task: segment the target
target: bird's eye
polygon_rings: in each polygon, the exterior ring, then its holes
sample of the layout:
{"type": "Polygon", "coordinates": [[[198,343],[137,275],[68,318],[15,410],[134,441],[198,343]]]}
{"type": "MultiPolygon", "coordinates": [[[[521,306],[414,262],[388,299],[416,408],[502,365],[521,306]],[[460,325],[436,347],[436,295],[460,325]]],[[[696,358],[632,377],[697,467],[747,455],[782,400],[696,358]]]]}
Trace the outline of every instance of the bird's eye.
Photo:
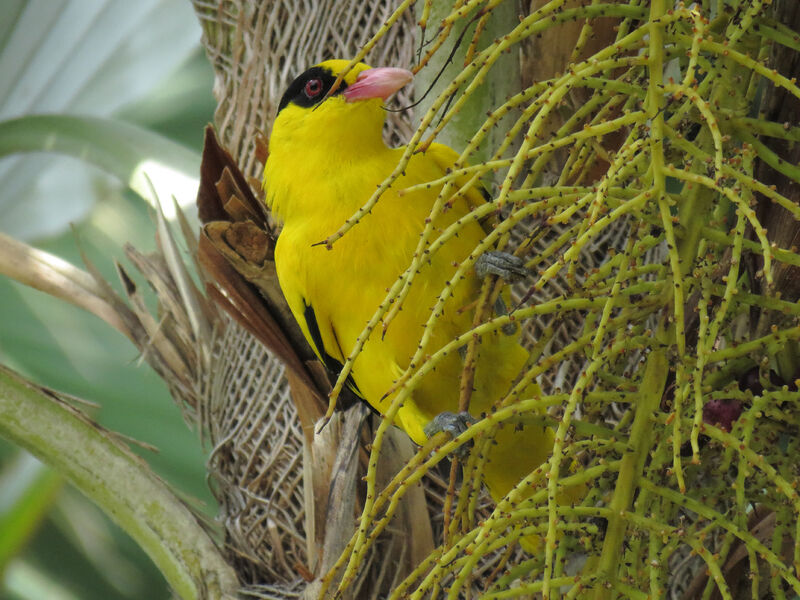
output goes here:
{"type": "Polygon", "coordinates": [[[305,85],[304,89],[304,93],[308,99],[313,99],[321,93],[323,85],[321,79],[310,79],[305,85]]]}

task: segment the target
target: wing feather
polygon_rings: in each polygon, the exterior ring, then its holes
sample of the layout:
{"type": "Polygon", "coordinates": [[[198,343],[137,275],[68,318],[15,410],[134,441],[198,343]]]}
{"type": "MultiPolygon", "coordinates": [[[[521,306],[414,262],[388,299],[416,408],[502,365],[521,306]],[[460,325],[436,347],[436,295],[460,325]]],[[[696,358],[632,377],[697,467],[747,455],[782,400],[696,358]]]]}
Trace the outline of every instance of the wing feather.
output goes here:
{"type": "MultiPolygon", "coordinates": [[[[307,339],[315,352],[330,373],[337,379],[343,368],[343,363],[338,359],[331,355],[325,347],[316,314],[311,304],[310,304],[303,298],[303,311],[302,316],[305,326],[301,322],[301,327],[306,335],[307,339]]],[[[348,375],[346,382],[347,386],[357,395],[363,399],[364,397],[360,391],[351,375],[348,375]]],[[[344,356],[333,327],[329,323],[332,336],[337,345],[337,349],[340,356],[344,356]]]]}

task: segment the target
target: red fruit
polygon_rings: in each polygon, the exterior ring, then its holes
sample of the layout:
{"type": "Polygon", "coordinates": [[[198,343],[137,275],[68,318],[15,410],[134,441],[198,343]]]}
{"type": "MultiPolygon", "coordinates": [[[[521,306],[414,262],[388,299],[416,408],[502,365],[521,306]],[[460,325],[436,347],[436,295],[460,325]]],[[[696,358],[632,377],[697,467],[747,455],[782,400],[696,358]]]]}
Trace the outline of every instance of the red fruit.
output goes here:
{"type": "Polygon", "coordinates": [[[711,400],[704,405],[703,410],[703,419],[705,423],[717,426],[727,432],[731,431],[733,422],[737,420],[741,414],[742,410],[741,402],[734,400],[711,400]]]}

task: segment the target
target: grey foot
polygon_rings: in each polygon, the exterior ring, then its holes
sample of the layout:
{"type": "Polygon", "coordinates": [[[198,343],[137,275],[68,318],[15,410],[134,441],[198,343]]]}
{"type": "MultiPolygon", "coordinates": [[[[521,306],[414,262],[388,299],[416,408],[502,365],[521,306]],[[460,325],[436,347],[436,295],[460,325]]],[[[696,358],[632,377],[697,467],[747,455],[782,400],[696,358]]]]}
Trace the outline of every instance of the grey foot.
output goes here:
{"type": "MultiPolygon", "coordinates": [[[[450,412],[442,412],[435,417],[424,429],[425,435],[429,438],[442,431],[450,434],[453,439],[465,431],[470,425],[475,423],[476,419],[467,412],[454,413],[450,412]]],[[[466,444],[459,447],[454,453],[461,458],[465,457],[469,453],[469,448],[466,444]]]]}
{"type": "Polygon", "coordinates": [[[477,260],[475,264],[475,269],[477,274],[480,278],[484,278],[489,275],[496,275],[509,282],[514,282],[523,279],[529,275],[528,271],[524,266],[524,260],[509,253],[498,251],[490,251],[481,255],[477,260]]]}

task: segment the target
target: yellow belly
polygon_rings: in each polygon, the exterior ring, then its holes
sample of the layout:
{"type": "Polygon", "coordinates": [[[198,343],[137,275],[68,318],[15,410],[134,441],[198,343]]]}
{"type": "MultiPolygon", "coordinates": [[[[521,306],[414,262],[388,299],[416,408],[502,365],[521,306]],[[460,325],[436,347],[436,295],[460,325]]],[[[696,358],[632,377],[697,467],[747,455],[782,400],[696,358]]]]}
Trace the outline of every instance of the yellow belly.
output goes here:
{"type": "MultiPolygon", "coordinates": [[[[442,170],[408,168],[410,175],[401,177],[370,212],[329,250],[316,244],[334,232],[368,197],[381,177],[336,181],[334,190],[325,178],[306,185],[293,198],[296,203],[310,205],[319,198],[329,199],[312,218],[288,218],[276,248],[276,262],[280,284],[298,321],[302,321],[305,304],[313,305],[325,351],[342,364],[353,349],[364,328],[385,298],[388,290],[409,265],[438,189],[399,196],[394,190],[442,176],[442,170]],[[347,204],[344,194],[352,194],[358,199],[347,204]]],[[[483,239],[486,234],[478,223],[470,219],[455,237],[423,263],[414,278],[408,295],[383,338],[380,325],[371,333],[354,362],[351,374],[364,399],[384,414],[395,396],[388,393],[410,365],[438,296],[459,265],[483,239]]],[[[412,388],[395,421],[417,444],[425,441],[424,427],[440,412],[457,412],[463,361],[457,349],[446,356],[412,388]]],[[[516,431],[513,425],[502,428],[489,455],[484,477],[494,499],[499,499],[524,476],[544,461],[551,447],[552,433],[548,428],[526,426],[516,431]]],[[[482,335],[470,411],[477,417],[506,395],[528,355],[513,337],[498,333],[482,335]]],[[[433,328],[423,355],[430,355],[472,327],[472,310],[458,311],[476,300],[480,283],[471,269],[454,288],[433,328]]],[[[433,223],[440,231],[470,211],[466,203],[457,204],[433,223]]],[[[385,166],[365,166],[360,173],[393,168],[398,156],[389,157],[385,166]]]]}

